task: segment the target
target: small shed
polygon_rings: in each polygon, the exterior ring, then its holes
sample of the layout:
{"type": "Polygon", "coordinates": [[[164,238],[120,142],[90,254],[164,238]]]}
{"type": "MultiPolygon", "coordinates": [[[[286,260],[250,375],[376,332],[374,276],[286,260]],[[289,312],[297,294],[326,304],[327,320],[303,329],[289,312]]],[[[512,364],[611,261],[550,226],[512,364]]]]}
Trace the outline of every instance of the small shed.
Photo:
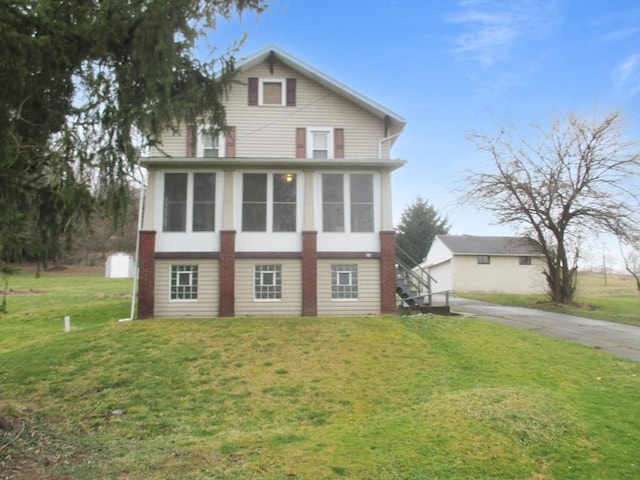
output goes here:
{"type": "Polygon", "coordinates": [[[135,274],[135,265],[133,257],[127,253],[118,252],[118,253],[111,255],[107,258],[105,269],[105,278],[133,278],[135,274]]]}

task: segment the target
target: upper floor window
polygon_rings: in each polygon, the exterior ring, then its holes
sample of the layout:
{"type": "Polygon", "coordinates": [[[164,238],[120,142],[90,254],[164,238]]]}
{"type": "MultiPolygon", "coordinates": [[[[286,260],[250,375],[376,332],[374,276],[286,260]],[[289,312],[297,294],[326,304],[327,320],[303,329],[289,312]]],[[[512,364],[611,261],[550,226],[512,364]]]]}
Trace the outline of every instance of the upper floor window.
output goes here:
{"type": "Polygon", "coordinates": [[[477,258],[477,264],[490,264],[490,256],[488,255],[478,255],[477,258]]]}
{"type": "Polygon", "coordinates": [[[295,232],[297,224],[297,175],[292,173],[275,173],[271,175],[264,173],[244,173],[243,178],[242,209],[242,230],[250,232],[295,232]]]}
{"type": "Polygon", "coordinates": [[[186,157],[210,158],[235,157],[235,127],[230,125],[224,133],[216,133],[211,131],[209,127],[189,126],[187,129],[187,136],[186,157]]]}
{"type": "Polygon", "coordinates": [[[316,127],[316,128],[307,128],[307,158],[322,159],[334,158],[333,143],[333,128],[328,128],[316,127]]]}
{"type": "Polygon", "coordinates": [[[344,129],[331,127],[301,127],[296,129],[296,158],[325,159],[344,158],[345,154],[344,137],[344,129]]]}
{"type": "Polygon", "coordinates": [[[215,223],[216,174],[211,172],[197,172],[192,174],[184,173],[164,173],[163,232],[181,232],[192,231],[197,232],[214,231],[215,223]]]}
{"type": "Polygon", "coordinates": [[[204,157],[213,158],[224,157],[220,153],[220,145],[219,136],[208,133],[203,133],[202,137],[202,155],[198,155],[204,157]]]}
{"type": "Polygon", "coordinates": [[[253,106],[296,106],[296,86],[297,82],[295,78],[280,79],[276,78],[257,78],[253,77],[248,79],[248,105],[253,106]]]}

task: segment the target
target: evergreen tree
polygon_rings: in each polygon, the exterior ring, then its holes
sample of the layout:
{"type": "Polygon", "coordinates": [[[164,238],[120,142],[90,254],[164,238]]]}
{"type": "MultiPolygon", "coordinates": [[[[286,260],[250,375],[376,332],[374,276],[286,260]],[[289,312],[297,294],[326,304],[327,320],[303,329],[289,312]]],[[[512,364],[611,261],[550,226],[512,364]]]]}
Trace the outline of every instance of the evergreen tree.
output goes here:
{"type": "Polygon", "coordinates": [[[224,129],[225,117],[221,101],[234,78],[232,49],[217,54],[214,60],[203,62],[194,57],[196,40],[215,27],[216,19],[249,9],[259,11],[265,8],[263,0],[71,0],[63,2],[48,0],[0,1],[0,182],[0,261],[30,258],[45,261],[58,253],[71,238],[73,227],[89,215],[97,202],[101,202],[120,219],[128,203],[129,184],[141,149],[153,144],[163,131],[176,128],[179,123],[206,123],[224,129]]]}
{"type": "Polygon", "coordinates": [[[436,235],[441,234],[446,234],[451,227],[448,223],[448,219],[440,215],[435,208],[420,196],[418,196],[415,201],[404,210],[402,214],[400,223],[397,228],[396,242],[398,247],[398,256],[403,262],[412,267],[420,263],[425,257],[436,235]]]}

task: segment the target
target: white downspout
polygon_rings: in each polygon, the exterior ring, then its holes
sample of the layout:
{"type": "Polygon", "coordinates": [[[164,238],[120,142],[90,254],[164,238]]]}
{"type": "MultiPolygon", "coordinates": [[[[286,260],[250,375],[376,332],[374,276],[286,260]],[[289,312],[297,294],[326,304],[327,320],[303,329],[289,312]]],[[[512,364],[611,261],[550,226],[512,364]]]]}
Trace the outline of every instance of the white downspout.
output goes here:
{"type": "Polygon", "coordinates": [[[142,227],[142,216],[145,191],[145,186],[143,182],[140,187],[139,200],[138,223],[137,227],[135,256],[134,267],[134,275],[132,289],[132,296],[130,314],[129,318],[120,319],[119,322],[130,321],[134,319],[136,296],[137,283],[139,272],[138,258],[139,254],[140,231],[142,227]]]}
{"type": "Polygon", "coordinates": [[[383,138],[378,141],[378,159],[382,159],[382,147],[383,143],[392,139],[400,135],[401,131],[397,133],[383,138]]]}

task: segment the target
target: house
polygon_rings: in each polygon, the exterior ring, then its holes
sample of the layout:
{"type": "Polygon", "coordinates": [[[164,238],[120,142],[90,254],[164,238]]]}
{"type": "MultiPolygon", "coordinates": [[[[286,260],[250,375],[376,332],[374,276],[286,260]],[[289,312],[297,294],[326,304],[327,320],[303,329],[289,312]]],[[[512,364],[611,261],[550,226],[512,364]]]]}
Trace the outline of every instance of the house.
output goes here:
{"type": "Polygon", "coordinates": [[[421,265],[437,282],[433,287],[434,291],[475,292],[494,292],[520,294],[542,294],[546,292],[546,281],[543,273],[544,267],[544,258],[527,237],[452,235],[437,235],[424,261],[421,265]]]}
{"type": "Polygon", "coordinates": [[[226,135],[211,139],[204,129],[186,125],[162,138],[162,145],[140,161],[149,173],[139,245],[139,269],[138,317],[192,317],[271,315],[309,316],[377,314],[395,312],[395,244],[391,204],[391,173],[406,162],[391,158],[391,149],[405,125],[404,118],[276,47],[268,47],[236,64],[240,74],[225,101],[228,129],[226,135]]]}

